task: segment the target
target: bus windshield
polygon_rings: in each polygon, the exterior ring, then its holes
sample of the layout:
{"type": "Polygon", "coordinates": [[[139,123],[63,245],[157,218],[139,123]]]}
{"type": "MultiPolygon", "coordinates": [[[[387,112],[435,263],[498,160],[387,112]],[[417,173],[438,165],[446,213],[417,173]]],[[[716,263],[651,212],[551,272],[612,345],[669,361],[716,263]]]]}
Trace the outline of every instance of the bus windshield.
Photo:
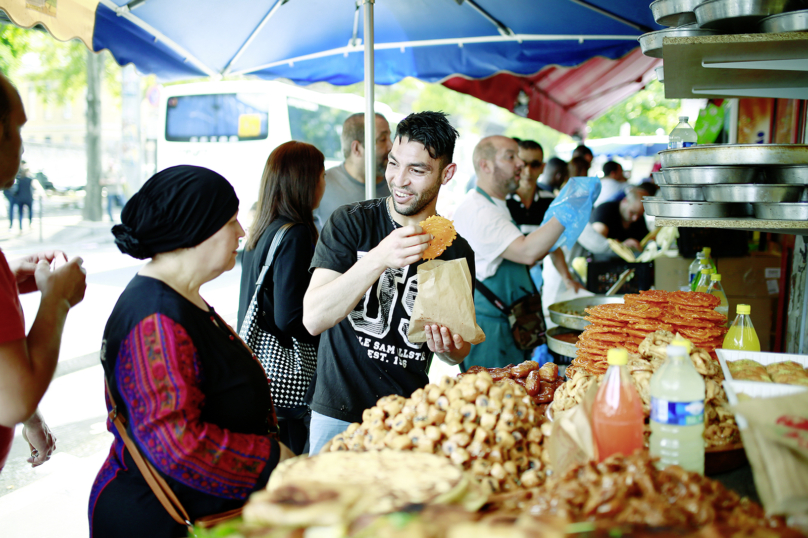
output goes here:
{"type": "Polygon", "coordinates": [[[257,93],[230,93],[223,94],[189,95],[170,97],[167,102],[165,136],[167,141],[186,142],[233,142],[245,140],[257,140],[266,139],[268,135],[268,108],[265,95],[257,93]]]}
{"type": "Polygon", "coordinates": [[[341,134],[343,122],[352,113],[345,110],[322,105],[309,101],[291,97],[287,97],[290,130],[292,139],[312,144],[323,152],[325,159],[340,162],[344,160],[341,148],[341,134]]]}

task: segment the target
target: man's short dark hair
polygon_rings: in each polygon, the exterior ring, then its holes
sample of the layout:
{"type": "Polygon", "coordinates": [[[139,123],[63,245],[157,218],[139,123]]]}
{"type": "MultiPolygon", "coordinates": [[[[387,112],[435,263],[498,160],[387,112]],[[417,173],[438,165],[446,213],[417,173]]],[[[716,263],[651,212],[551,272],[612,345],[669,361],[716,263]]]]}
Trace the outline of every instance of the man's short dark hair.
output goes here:
{"type": "Polygon", "coordinates": [[[4,139],[9,136],[11,128],[10,122],[12,103],[12,97],[10,93],[13,87],[10,82],[0,70],[0,124],[3,130],[1,139],[4,139]]]}
{"type": "Polygon", "coordinates": [[[442,112],[425,111],[410,114],[399,123],[396,130],[395,138],[401,140],[404,136],[410,140],[419,142],[424,145],[430,157],[441,161],[441,169],[452,162],[455,143],[459,133],[449,122],[446,114],[442,112]]]}
{"type": "Polygon", "coordinates": [[[572,154],[572,157],[587,157],[585,156],[593,157],[593,153],[590,148],[584,145],[580,145],[575,148],[572,154]]]}
{"type": "Polygon", "coordinates": [[[561,172],[564,176],[568,176],[569,174],[567,169],[568,163],[561,159],[557,157],[551,157],[547,162],[545,166],[544,172],[548,177],[552,179],[557,173],[561,172]]]}
{"type": "Polygon", "coordinates": [[[604,177],[608,177],[613,173],[622,168],[620,164],[614,161],[609,161],[604,164],[602,168],[604,177]]]}
{"type": "Polygon", "coordinates": [[[540,144],[532,140],[518,140],[518,144],[521,149],[530,150],[540,150],[544,155],[544,150],[540,144]]]}
{"type": "Polygon", "coordinates": [[[630,188],[625,191],[626,193],[625,200],[629,203],[641,202],[643,197],[650,196],[649,189],[642,185],[636,186],[630,188]]]}
{"type": "MultiPolygon", "coordinates": [[[[352,142],[357,140],[364,148],[364,132],[365,128],[364,121],[364,113],[360,112],[349,116],[344,122],[341,137],[342,148],[344,159],[350,155],[352,142]]],[[[376,117],[387,120],[382,114],[377,112],[376,117]]]]}

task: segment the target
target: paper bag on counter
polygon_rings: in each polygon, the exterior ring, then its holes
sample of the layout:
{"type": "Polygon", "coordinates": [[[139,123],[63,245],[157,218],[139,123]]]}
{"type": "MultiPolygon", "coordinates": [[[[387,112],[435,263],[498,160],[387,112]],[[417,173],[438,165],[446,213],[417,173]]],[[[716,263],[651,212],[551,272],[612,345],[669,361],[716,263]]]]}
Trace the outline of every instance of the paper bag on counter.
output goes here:
{"type": "Polygon", "coordinates": [[[426,337],[424,329],[425,324],[435,324],[447,327],[454,334],[458,334],[467,342],[478,344],[486,340],[482,330],[476,323],[476,314],[474,305],[471,276],[466,258],[448,261],[434,260],[421,264],[418,268],[418,292],[414,304],[408,332],[408,337],[411,342],[426,342],[426,337]]]}
{"type": "Polygon", "coordinates": [[[753,470],[755,484],[763,506],[769,515],[795,515],[808,512],[808,391],[785,396],[770,398],[754,398],[742,400],[731,409],[742,416],[746,423],[746,427],[742,427],[743,420],[738,419],[745,450],[753,470]]]}
{"type": "Polygon", "coordinates": [[[571,468],[597,459],[597,451],[592,428],[592,409],[598,390],[598,383],[592,383],[585,394],[582,403],[554,416],[553,425],[548,447],[550,458],[554,471],[560,477],[571,468]]]}

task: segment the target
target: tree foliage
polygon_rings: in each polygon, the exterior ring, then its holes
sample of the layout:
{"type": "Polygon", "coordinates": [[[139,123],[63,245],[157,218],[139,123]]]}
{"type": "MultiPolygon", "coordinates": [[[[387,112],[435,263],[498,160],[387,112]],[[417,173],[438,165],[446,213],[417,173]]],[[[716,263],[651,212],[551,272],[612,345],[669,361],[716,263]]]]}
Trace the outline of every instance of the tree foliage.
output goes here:
{"type": "Polygon", "coordinates": [[[680,105],[678,100],[664,99],[664,85],[655,80],[648,84],[646,88],[609,109],[606,113],[588,123],[588,138],[595,139],[620,135],[620,126],[627,122],[631,127],[630,135],[654,135],[661,127],[667,134],[677,123],[677,118],[680,105]]]}
{"type": "Polygon", "coordinates": [[[10,77],[14,77],[16,71],[22,62],[22,58],[29,49],[29,31],[12,25],[8,25],[0,24],[0,70],[10,77]]]}

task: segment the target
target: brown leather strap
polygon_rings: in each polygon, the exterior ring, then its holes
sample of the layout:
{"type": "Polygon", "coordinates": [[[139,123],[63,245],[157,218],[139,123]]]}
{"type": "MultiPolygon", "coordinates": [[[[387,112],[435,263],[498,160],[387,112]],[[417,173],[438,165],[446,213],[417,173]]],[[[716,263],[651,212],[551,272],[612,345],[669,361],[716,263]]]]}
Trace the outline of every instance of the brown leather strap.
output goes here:
{"type": "MultiPolygon", "coordinates": [[[[123,417],[117,413],[117,406],[112,396],[108,383],[105,377],[105,386],[111,406],[109,416],[116,428],[126,447],[144,478],[155,495],[174,521],[187,527],[193,536],[194,523],[190,522],[190,517],[171,488],[150,462],[144,458],[139,449],[128,435],[123,417]]],[[[239,516],[242,511],[242,507],[225,512],[206,516],[197,520],[196,524],[203,528],[209,528],[219,523],[239,516]]]]}

